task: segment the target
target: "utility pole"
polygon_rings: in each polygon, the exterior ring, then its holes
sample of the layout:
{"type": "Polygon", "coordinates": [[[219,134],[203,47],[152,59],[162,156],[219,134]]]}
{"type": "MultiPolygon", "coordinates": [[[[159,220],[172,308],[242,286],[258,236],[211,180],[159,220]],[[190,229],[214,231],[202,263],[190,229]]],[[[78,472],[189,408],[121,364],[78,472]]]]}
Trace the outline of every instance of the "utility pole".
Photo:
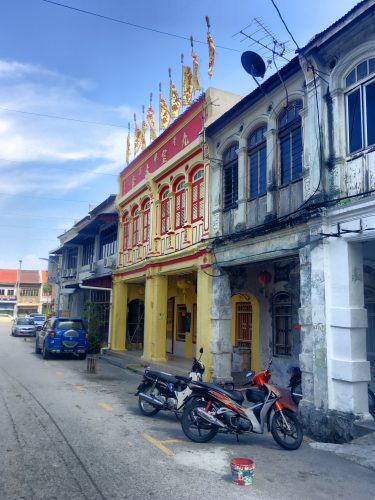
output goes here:
{"type": "Polygon", "coordinates": [[[18,308],[20,301],[20,294],[21,276],[22,264],[22,260],[19,260],[19,267],[17,271],[16,293],[16,303],[14,311],[14,317],[17,317],[18,315],[18,308]]]}

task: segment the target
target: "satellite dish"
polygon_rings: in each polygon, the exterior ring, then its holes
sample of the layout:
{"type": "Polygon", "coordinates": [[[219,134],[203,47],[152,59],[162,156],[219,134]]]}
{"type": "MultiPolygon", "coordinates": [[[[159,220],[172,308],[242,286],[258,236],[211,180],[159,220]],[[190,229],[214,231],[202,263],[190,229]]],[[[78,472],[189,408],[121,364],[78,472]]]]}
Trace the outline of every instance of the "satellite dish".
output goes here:
{"type": "Polygon", "coordinates": [[[266,70],[265,64],[261,56],[254,52],[250,51],[245,51],[241,56],[241,62],[243,67],[247,73],[254,77],[259,77],[263,78],[266,70]]]}

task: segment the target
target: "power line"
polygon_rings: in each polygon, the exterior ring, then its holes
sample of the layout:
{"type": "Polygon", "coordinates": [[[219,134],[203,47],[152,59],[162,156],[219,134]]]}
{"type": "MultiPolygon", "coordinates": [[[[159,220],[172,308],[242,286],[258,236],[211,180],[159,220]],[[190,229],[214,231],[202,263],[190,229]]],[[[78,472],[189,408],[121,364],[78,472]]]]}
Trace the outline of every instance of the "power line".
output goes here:
{"type": "MultiPolygon", "coordinates": [[[[96,202],[84,200],[79,200],[60,198],[51,197],[39,196],[26,195],[22,194],[22,198],[29,198],[40,199],[42,198],[46,200],[74,202],[79,203],[84,203],[97,205],[101,202],[96,202]]],[[[20,196],[20,193],[14,193],[12,194],[8,193],[0,192],[0,196],[7,196],[11,197],[16,196],[20,196]]]]}
{"type": "MultiPolygon", "coordinates": [[[[72,168],[68,168],[64,165],[63,167],[65,172],[66,170],[70,171],[86,173],[92,173],[94,172],[91,170],[72,168]]],[[[21,164],[28,163],[30,163],[24,160],[13,160],[1,157],[0,156],[0,161],[4,161],[5,162],[21,164]]],[[[115,177],[118,177],[119,174],[114,174],[106,173],[99,171],[95,171],[94,173],[100,175],[115,177]]],[[[59,165],[54,164],[50,164],[47,166],[52,167],[50,166],[54,167],[59,168],[59,165]]]]}
{"type": "Polygon", "coordinates": [[[279,16],[284,26],[288,33],[291,37],[297,48],[300,51],[299,46],[285,22],[274,0],[271,0],[271,1],[279,16]]]}
{"type": "MultiPolygon", "coordinates": [[[[119,19],[89,11],[64,4],[51,0],[41,0],[41,1],[78,12],[89,15],[104,19],[110,21],[130,26],[134,28],[152,32],[181,39],[190,41],[190,35],[189,37],[159,30],[119,19]]],[[[223,46],[215,44],[217,48],[220,48],[226,50],[238,52],[243,52],[240,50],[223,46]]],[[[197,43],[207,45],[208,42],[194,39],[194,43],[197,43]]]]}
{"type": "MultiPolygon", "coordinates": [[[[30,225],[26,226],[12,225],[2,225],[1,223],[0,227],[2,228],[27,229],[32,229],[30,225]]],[[[66,227],[60,227],[62,228],[56,227],[52,227],[44,228],[38,227],[37,230],[39,231],[43,230],[44,231],[53,230],[62,231],[66,230],[66,227]]]]}
{"type": "MultiPolygon", "coordinates": [[[[101,126],[119,128],[127,131],[127,127],[113,124],[108,124],[106,123],[79,119],[68,117],[33,112],[2,107],[0,105],[0,109],[7,112],[11,112],[29,115],[41,117],[53,118],[54,119],[70,121],[81,123],[97,125],[101,126]]],[[[46,1],[48,0],[41,0],[46,1]]]]}
{"type": "Polygon", "coordinates": [[[62,220],[71,221],[71,218],[61,219],[61,216],[57,216],[37,215],[33,215],[26,212],[21,213],[17,212],[17,213],[4,214],[3,212],[0,217],[23,217],[27,216],[28,218],[32,218],[51,219],[57,219],[61,221],[62,220]]]}

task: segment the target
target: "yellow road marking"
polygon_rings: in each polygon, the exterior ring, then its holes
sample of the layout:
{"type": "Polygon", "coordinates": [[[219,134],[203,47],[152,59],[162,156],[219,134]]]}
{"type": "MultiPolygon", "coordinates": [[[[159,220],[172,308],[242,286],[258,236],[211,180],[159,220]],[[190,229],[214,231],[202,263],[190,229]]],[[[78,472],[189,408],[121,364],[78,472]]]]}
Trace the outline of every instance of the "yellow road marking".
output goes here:
{"type": "Polygon", "coordinates": [[[171,444],[182,443],[183,441],[179,439],[171,439],[167,440],[159,441],[162,443],[171,444]]]}
{"type": "Polygon", "coordinates": [[[104,409],[108,410],[109,411],[113,411],[113,407],[110,405],[106,403],[102,402],[98,403],[99,405],[100,406],[104,409]]]}
{"type": "Polygon", "coordinates": [[[74,384],[73,387],[78,390],[83,390],[83,385],[79,384],[74,384]]]}
{"type": "Polygon", "coordinates": [[[159,441],[152,437],[147,434],[143,434],[143,437],[149,442],[155,446],[161,451],[167,455],[169,456],[173,456],[175,455],[174,452],[162,444],[164,442],[160,441],[159,441]]]}
{"type": "Polygon", "coordinates": [[[57,370],[56,375],[60,376],[64,376],[64,373],[59,371],[58,372],[57,370]]]}

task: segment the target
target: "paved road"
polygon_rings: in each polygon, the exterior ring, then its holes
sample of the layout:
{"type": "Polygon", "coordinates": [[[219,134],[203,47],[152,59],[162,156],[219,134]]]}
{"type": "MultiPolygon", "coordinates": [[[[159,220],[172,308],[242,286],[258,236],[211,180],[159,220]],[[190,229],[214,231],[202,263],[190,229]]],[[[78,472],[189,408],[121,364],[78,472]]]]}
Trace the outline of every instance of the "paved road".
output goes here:
{"type": "Polygon", "coordinates": [[[140,417],[134,392],[140,376],[99,360],[97,374],[86,374],[86,362],[64,357],[45,361],[34,353],[34,339],[10,338],[10,324],[0,322],[0,500],[37,499],[76,500],[117,499],[199,499],[203,496],[219,499],[296,499],[375,498],[374,472],[335,455],[311,448],[306,440],[299,451],[291,452],[281,450],[269,435],[262,436],[252,435],[244,437],[238,444],[233,436],[218,436],[210,443],[202,445],[191,443],[183,435],[179,423],[173,415],[164,413],[151,418],[140,417]],[[256,464],[256,476],[253,486],[239,487],[231,483],[229,463],[234,456],[252,458],[256,464]]]}

